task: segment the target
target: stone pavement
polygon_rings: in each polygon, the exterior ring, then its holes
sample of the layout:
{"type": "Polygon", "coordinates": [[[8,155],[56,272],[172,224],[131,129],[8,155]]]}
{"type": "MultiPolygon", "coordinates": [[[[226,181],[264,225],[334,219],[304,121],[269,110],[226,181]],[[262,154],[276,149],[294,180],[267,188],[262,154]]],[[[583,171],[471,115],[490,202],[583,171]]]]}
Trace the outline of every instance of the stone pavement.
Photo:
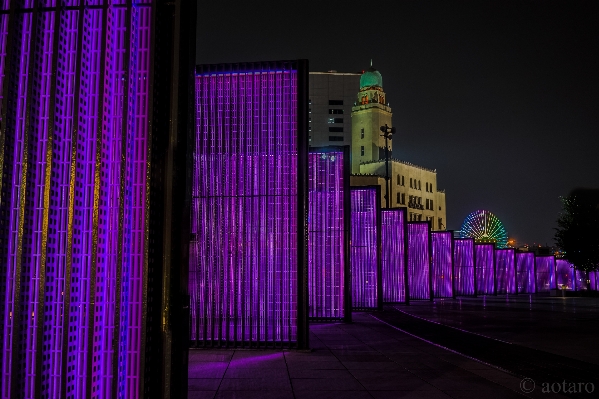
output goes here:
{"type": "MultiPolygon", "coordinates": [[[[532,394],[524,395],[520,388],[521,379],[508,373],[421,340],[383,323],[367,313],[354,313],[354,322],[350,324],[336,323],[316,323],[310,325],[310,340],[311,352],[272,350],[221,350],[191,349],[189,356],[189,375],[188,386],[190,399],[209,398],[257,398],[334,399],[389,398],[440,399],[445,398],[462,399],[549,398],[537,389],[532,394]]],[[[550,399],[562,397],[557,394],[550,394],[550,399]]],[[[593,396],[577,395],[582,398],[593,396]]]]}

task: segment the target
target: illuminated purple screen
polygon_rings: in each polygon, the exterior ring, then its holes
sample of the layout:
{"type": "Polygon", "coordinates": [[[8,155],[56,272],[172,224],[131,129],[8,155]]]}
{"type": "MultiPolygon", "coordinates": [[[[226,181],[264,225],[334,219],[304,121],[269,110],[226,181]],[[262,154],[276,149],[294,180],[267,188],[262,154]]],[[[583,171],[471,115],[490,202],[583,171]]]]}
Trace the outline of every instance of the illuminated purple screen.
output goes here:
{"type": "Polygon", "coordinates": [[[192,198],[192,241],[190,247],[191,340],[198,346],[291,344],[297,341],[298,307],[298,218],[299,185],[298,180],[298,71],[291,63],[284,62],[273,64],[231,65],[227,67],[203,66],[196,77],[196,105],[197,129],[195,141],[192,198]]]}
{"type": "Polygon", "coordinates": [[[474,295],[474,239],[454,239],[454,259],[455,285],[456,295],[474,295]]]}
{"type": "Polygon", "coordinates": [[[555,288],[555,282],[554,278],[555,270],[555,260],[554,256],[536,256],[535,260],[536,264],[536,288],[537,292],[549,292],[550,289],[555,288]]]}
{"type": "Polygon", "coordinates": [[[452,284],[453,279],[452,272],[452,232],[431,232],[432,250],[432,262],[431,266],[432,274],[433,296],[441,298],[448,297],[452,297],[453,293],[452,284]]]}
{"type": "Polygon", "coordinates": [[[408,222],[408,265],[409,287],[409,293],[410,299],[431,299],[429,275],[430,271],[429,230],[429,223],[408,222]]]}
{"type": "Polygon", "coordinates": [[[382,210],[382,217],[381,235],[382,247],[382,270],[383,302],[405,302],[405,254],[404,250],[405,244],[404,236],[405,224],[405,209],[396,209],[394,210],[382,210]]]}
{"type": "Polygon", "coordinates": [[[380,260],[379,256],[380,250],[380,234],[378,226],[378,217],[380,202],[375,188],[351,188],[351,265],[352,287],[352,308],[357,309],[370,309],[379,307],[378,287],[380,276],[380,260]]]}
{"type": "Polygon", "coordinates": [[[556,259],[556,281],[558,289],[574,290],[574,270],[572,266],[569,262],[564,259],[556,259]]]}
{"type": "Polygon", "coordinates": [[[309,168],[308,191],[309,198],[308,225],[308,279],[309,301],[309,317],[319,319],[340,319],[344,317],[345,289],[344,285],[346,260],[345,256],[346,234],[344,217],[345,213],[344,194],[344,155],[342,151],[319,152],[315,149],[309,154],[308,163],[309,168]]]}
{"type": "Polygon", "coordinates": [[[475,256],[476,280],[477,294],[484,295],[493,295],[495,292],[495,282],[494,277],[495,273],[494,268],[494,244],[474,244],[475,256]]]}
{"type": "MultiPolygon", "coordinates": [[[[0,93],[8,107],[0,113],[7,118],[1,121],[2,153],[0,160],[3,176],[0,211],[3,219],[0,229],[0,284],[1,352],[0,397],[40,397],[139,397],[142,384],[140,372],[144,340],[144,320],[147,236],[148,153],[152,112],[150,76],[152,0],[122,3],[97,0],[81,7],[78,0],[65,1],[45,0],[37,2],[32,13],[33,1],[11,2],[16,11],[0,14],[0,93]],[[7,43],[9,24],[14,35],[12,43],[7,43]],[[11,62],[5,59],[9,46],[13,50],[11,62]]],[[[8,10],[8,1],[2,1],[2,9],[8,10]]]]}
{"type": "Polygon", "coordinates": [[[524,252],[515,254],[518,286],[518,293],[527,294],[535,293],[535,258],[534,253],[530,252],[524,252]]]}
{"type": "Polygon", "coordinates": [[[514,249],[496,249],[495,254],[497,286],[497,294],[516,294],[516,283],[515,266],[514,249]]]}
{"type": "Polygon", "coordinates": [[[589,288],[589,272],[582,271],[578,270],[576,270],[576,290],[588,290],[589,288]]]}

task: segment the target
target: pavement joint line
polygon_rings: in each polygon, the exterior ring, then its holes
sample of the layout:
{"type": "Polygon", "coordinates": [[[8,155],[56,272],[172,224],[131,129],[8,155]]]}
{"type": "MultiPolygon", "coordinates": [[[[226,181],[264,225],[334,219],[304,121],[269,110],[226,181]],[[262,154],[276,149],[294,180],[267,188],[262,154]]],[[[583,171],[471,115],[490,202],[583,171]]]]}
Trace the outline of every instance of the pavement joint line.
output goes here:
{"type": "MultiPolygon", "coordinates": [[[[331,353],[344,368],[356,381],[364,390],[364,391],[368,393],[368,395],[374,399],[374,397],[370,392],[351,372],[345,365],[329,347],[329,346],[321,341],[318,337],[319,336],[315,334],[318,339],[321,343],[322,344],[326,346],[331,353]]],[[[353,336],[353,335],[346,332],[345,330],[341,329],[343,331],[347,334],[353,336]]],[[[340,325],[338,324],[336,323],[336,325],[340,325]]],[[[355,335],[354,338],[356,338],[355,335]]]]}
{"type": "Polygon", "coordinates": [[[292,395],[294,399],[296,398],[294,387],[292,381],[290,374],[288,365],[287,360],[287,356],[285,356],[285,353],[288,353],[288,351],[283,351],[283,357],[285,362],[287,373],[287,375],[289,379],[289,384],[291,388],[292,395]]]}
{"type": "Polygon", "coordinates": [[[454,329],[459,331],[475,335],[485,338],[493,340],[507,344],[511,345],[514,343],[491,337],[478,333],[466,330],[456,327],[431,320],[406,312],[400,309],[395,306],[393,306],[394,309],[409,316],[428,322],[439,325],[454,329]]]}
{"type": "MultiPolygon", "coordinates": [[[[477,362],[496,369],[503,372],[518,378],[524,378],[524,377],[513,372],[483,361],[446,347],[435,343],[413,334],[393,325],[382,320],[371,314],[369,316],[378,321],[390,327],[406,334],[422,341],[466,358],[477,362]]],[[[513,392],[517,393],[523,396],[528,397],[521,392],[512,389],[507,387],[503,387],[513,392]]],[[[498,385],[503,386],[493,381],[487,380],[498,385]]]]}

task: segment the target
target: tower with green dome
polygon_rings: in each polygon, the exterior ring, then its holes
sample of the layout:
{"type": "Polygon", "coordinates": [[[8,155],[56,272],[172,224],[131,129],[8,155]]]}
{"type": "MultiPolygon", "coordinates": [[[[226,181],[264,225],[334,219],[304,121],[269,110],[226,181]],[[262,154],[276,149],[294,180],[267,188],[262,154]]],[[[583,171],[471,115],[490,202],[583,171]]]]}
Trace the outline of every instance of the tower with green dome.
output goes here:
{"type": "MultiPolygon", "coordinates": [[[[386,125],[391,126],[392,112],[387,102],[385,93],[383,90],[383,81],[381,73],[374,68],[373,69],[372,62],[370,68],[363,73],[360,78],[360,88],[357,96],[357,100],[351,114],[352,120],[352,173],[356,174],[360,173],[360,163],[376,161],[384,158],[385,146],[385,142],[384,138],[380,136],[380,126],[386,125]]],[[[392,152],[392,142],[389,140],[389,151],[392,152]]]]}

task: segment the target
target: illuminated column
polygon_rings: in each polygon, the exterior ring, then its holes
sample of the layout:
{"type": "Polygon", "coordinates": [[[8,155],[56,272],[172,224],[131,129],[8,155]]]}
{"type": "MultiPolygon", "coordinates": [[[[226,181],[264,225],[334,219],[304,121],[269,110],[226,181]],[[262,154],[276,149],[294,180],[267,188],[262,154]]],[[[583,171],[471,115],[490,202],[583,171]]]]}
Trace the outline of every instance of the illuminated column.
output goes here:
{"type": "MultiPolygon", "coordinates": [[[[159,377],[171,351],[169,343],[154,342],[151,348],[146,347],[146,333],[157,334],[156,322],[146,323],[148,306],[159,313],[163,296],[160,291],[165,285],[169,298],[171,286],[161,280],[162,269],[174,272],[160,250],[149,250],[149,242],[160,248],[163,240],[155,231],[164,231],[166,207],[161,203],[149,203],[148,192],[164,195],[164,191],[185,188],[167,177],[163,168],[150,161],[151,129],[159,129],[167,144],[186,137],[187,131],[162,129],[161,123],[183,128],[186,112],[177,110],[178,123],[166,112],[175,101],[170,93],[152,100],[153,91],[160,87],[178,88],[186,75],[193,76],[193,67],[174,78],[170,68],[189,55],[187,50],[175,51],[181,44],[169,34],[181,28],[180,1],[144,0],[0,0],[0,249],[0,398],[140,398],[149,387],[163,384],[161,379],[144,380],[145,357],[160,351],[162,357],[151,365],[159,377]],[[155,42],[157,9],[165,12],[159,23],[168,46],[155,42]],[[148,294],[149,269],[161,288],[148,294]],[[164,72],[155,80],[151,68],[164,72]],[[152,172],[159,178],[152,182],[148,179],[152,172]],[[157,215],[150,223],[150,211],[157,215]]],[[[178,238],[167,242],[178,253],[189,243],[178,238]]],[[[176,208],[185,209],[184,198],[179,198],[176,208]]],[[[176,225],[177,232],[186,230],[183,225],[176,225]]],[[[179,162],[185,164],[185,148],[179,162]]],[[[173,146],[160,144],[164,151],[173,146]]],[[[184,5],[194,12],[195,6],[184,5]]]]}
{"type": "Polygon", "coordinates": [[[528,294],[535,293],[535,275],[534,271],[535,267],[535,255],[531,252],[523,252],[517,253],[515,255],[517,274],[518,288],[518,293],[524,293],[528,294]]]}
{"type": "Polygon", "coordinates": [[[442,232],[431,232],[432,252],[432,261],[431,265],[433,289],[433,297],[445,298],[453,296],[453,276],[452,274],[453,232],[448,231],[442,232]]]}
{"type": "Polygon", "coordinates": [[[309,318],[322,320],[339,319],[349,320],[351,313],[351,304],[347,305],[349,285],[345,283],[349,276],[349,213],[350,209],[349,198],[349,147],[323,147],[321,148],[311,148],[308,159],[308,202],[309,206],[308,217],[308,270],[309,318]]]}
{"type": "Polygon", "coordinates": [[[406,212],[404,208],[400,209],[382,210],[381,239],[381,243],[382,249],[381,253],[383,302],[405,302],[405,241],[406,219],[406,212]]]}
{"type": "Polygon", "coordinates": [[[474,295],[474,239],[454,239],[454,255],[453,259],[454,263],[456,295],[460,296],[465,295],[474,295]]]}
{"type": "Polygon", "coordinates": [[[495,279],[494,272],[495,274],[494,259],[494,244],[477,244],[474,245],[475,257],[476,277],[477,281],[476,284],[477,294],[484,295],[495,295],[495,279]]]}
{"type": "Polygon", "coordinates": [[[422,300],[431,298],[430,281],[430,257],[431,253],[429,235],[429,224],[424,222],[408,222],[407,226],[408,242],[407,250],[408,254],[408,259],[409,291],[410,299],[422,300]]]}
{"type": "Polygon", "coordinates": [[[536,270],[536,279],[535,283],[537,292],[547,292],[554,287],[554,280],[555,260],[554,256],[535,256],[536,270]]]}
{"type": "Polygon", "coordinates": [[[307,176],[307,61],[282,61],[259,63],[211,65],[198,66],[196,73],[197,129],[194,152],[193,191],[192,256],[196,263],[189,266],[196,286],[190,286],[195,344],[201,346],[307,346],[306,327],[306,288],[304,278],[307,266],[305,209],[307,176]]]}
{"type": "Polygon", "coordinates": [[[495,257],[497,285],[497,294],[516,294],[515,266],[514,249],[509,249],[495,249],[495,257]]]}
{"type": "Polygon", "coordinates": [[[381,244],[381,232],[380,185],[371,187],[351,187],[351,252],[352,308],[356,310],[382,308],[382,301],[381,244]]]}
{"type": "Polygon", "coordinates": [[[574,269],[571,263],[564,259],[555,259],[556,267],[556,280],[558,289],[563,289],[574,290],[574,269]]]}

